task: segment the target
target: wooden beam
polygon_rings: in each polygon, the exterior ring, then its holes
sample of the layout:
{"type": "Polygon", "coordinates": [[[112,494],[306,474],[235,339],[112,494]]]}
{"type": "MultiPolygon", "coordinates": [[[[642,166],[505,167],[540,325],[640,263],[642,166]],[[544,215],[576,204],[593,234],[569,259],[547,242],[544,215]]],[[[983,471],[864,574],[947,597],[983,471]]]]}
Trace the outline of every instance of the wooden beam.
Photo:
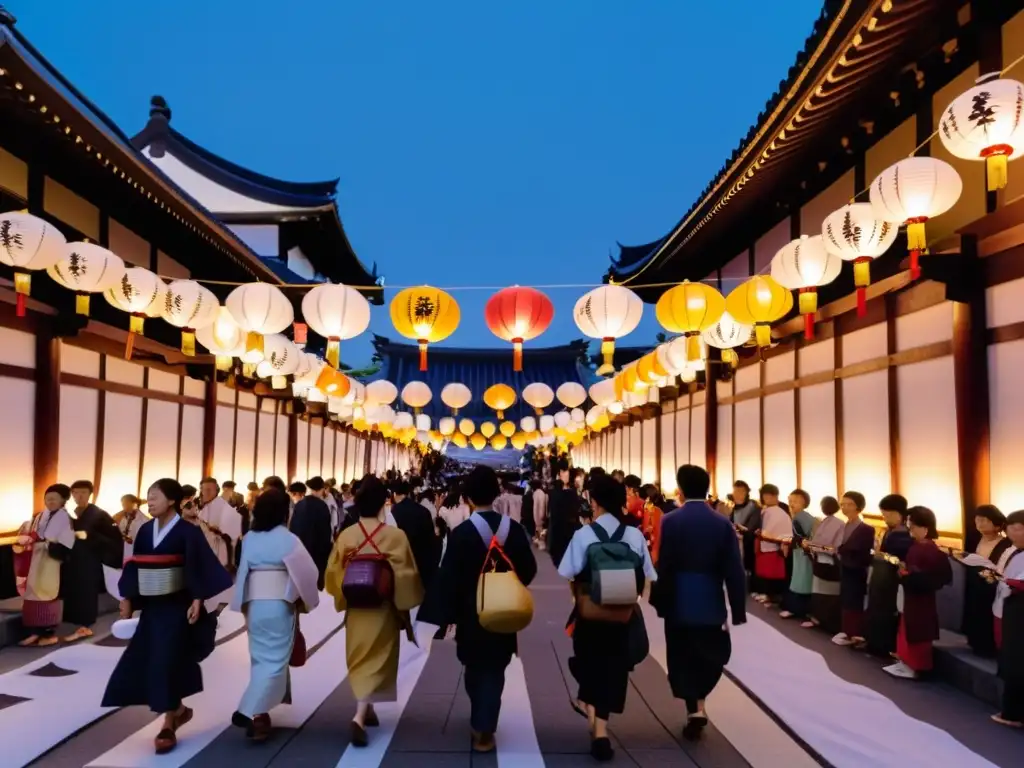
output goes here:
{"type": "Polygon", "coordinates": [[[211,377],[205,384],[204,401],[203,440],[202,449],[202,474],[204,478],[212,476],[214,459],[214,452],[216,433],[217,403],[217,383],[215,377],[211,377]]]}
{"type": "Polygon", "coordinates": [[[61,366],[60,341],[48,329],[36,334],[36,353],[33,457],[34,472],[33,480],[36,509],[42,509],[46,488],[58,481],[58,462],[60,431],[60,370],[61,366]]]}

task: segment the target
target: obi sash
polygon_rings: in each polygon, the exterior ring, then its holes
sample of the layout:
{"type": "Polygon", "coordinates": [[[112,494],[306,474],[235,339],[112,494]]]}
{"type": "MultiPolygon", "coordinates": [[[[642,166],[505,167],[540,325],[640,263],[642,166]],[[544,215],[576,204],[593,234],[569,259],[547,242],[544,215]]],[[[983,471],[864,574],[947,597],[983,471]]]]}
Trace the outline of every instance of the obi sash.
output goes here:
{"type": "Polygon", "coordinates": [[[184,557],[180,555],[135,555],[130,559],[137,567],[139,595],[149,597],[154,597],[171,595],[183,591],[185,587],[184,557]]]}
{"type": "Polygon", "coordinates": [[[280,568],[268,568],[264,569],[249,569],[245,590],[245,601],[260,600],[287,600],[287,594],[291,581],[287,570],[280,568]]]}

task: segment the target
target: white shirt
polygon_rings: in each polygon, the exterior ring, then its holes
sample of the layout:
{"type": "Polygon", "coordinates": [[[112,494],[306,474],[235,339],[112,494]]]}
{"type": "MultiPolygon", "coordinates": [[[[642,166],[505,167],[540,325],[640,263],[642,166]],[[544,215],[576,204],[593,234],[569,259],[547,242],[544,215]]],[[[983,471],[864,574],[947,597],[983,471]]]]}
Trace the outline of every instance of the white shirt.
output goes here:
{"type": "MultiPolygon", "coordinates": [[[[587,563],[586,552],[591,545],[600,541],[589,525],[576,531],[559,566],[558,571],[563,578],[572,580],[583,571],[587,563]]],[[[621,541],[626,544],[643,559],[644,577],[652,582],[657,580],[657,573],[652,562],[646,540],[638,528],[626,525],[621,541]]],[[[599,516],[594,522],[599,525],[611,536],[615,533],[621,523],[612,514],[606,513],[599,516]]]]}
{"type": "Polygon", "coordinates": [[[466,504],[461,503],[455,507],[442,507],[439,514],[451,530],[452,530],[470,517],[470,510],[466,504]]]}
{"type": "MultiPolygon", "coordinates": [[[[1004,553],[997,566],[1005,578],[1023,580],[1024,576],[1024,551],[1018,550],[1011,546],[1004,553]],[[1023,553],[1014,556],[1017,551],[1023,553]]],[[[1004,603],[1012,591],[1008,585],[1002,582],[997,582],[996,595],[993,605],[993,616],[1002,619],[1004,603]]]]}
{"type": "Polygon", "coordinates": [[[533,492],[533,510],[535,525],[539,531],[543,527],[547,514],[547,494],[539,488],[533,492]]]}
{"type": "Polygon", "coordinates": [[[332,533],[336,533],[339,529],[340,525],[339,511],[337,501],[332,494],[328,492],[324,500],[329,509],[331,521],[332,533]]]}

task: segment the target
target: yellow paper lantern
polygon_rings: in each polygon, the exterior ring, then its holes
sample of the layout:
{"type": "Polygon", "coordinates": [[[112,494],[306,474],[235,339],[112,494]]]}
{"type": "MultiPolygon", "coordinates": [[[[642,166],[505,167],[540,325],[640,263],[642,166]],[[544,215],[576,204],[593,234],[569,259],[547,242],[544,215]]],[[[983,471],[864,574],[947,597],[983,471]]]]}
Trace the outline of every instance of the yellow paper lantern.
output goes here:
{"type": "Polygon", "coordinates": [[[517,432],[509,439],[513,447],[518,450],[522,450],[525,448],[527,441],[527,435],[523,432],[517,432]]]}
{"type": "Polygon", "coordinates": [[[487,445],[487,441],[482,434],[478,433],[474,433],[470,438],[470,443],[475,450],[481,450],[487,445]]]}
{"type": "Polygon", "coordinates": [[[516,431],[516,427],[514,423],[510,421],[505,421],[501,423],[499,429],[501,434],[507,438],[512,436],[516,431]]]}
{"type": "Polygon", "coordinates": [[[515,403],[517,399],[515,391],[509,386],[505,384],[495,384],[487,389],[484,394],[483,398],[486,405],[496,411],[498,419],[504,419],[504,411],[512,407],[515,403]]]}
{"type": "Polygon", "coordinates": [[[466,448],[468,445],[468,441],[466,436],[460,433],[455,433],[451,438],[451,442],[458,447],[462,448],[466,448]]]}
{"type": "Polygon", "coordinates": [[[497,450],[501,450],[505,449],[508,443],[508,438],[504,435],[499,434],[493,437],[490,442],[492,449],[497,450]]]}
{"type": "Polygon", "coordinates": [[[468,437],[474,433],[476,428],[474,423],[471,419],[465,418],[460,420],[458,426],[460,433],[468,437]]]}
{"type": "Polygon", "coordinates": [[[492,422],[487,421],[482,423],[479,430],[482,435],[486,438],[489,438],[493,436],[497,430],[496,425],[492,422]]]}
{"type": "Polygon", "coordinates": [[[440,341],[451,335],[459,325],[460,311],[457,302],[445,291],[428,286],[420,286],[402,290],[391,300],[390,311],[393,325],[400,334],[418,342],[420,350],[419,371],[427,371],[427,344],[440,341]]]}
{"type": "Polygon", "coordinates": [[[769,276],[757,275],[736,287],[726,299],[726,309],[733,318],[740,323],[754,326],[756,340],[759,347],[768,347],[771,342],[771,323],[785,316],[793,307],[793,296],[789,291],[769,276]]]}
{"type": "Polygon", "coordinates": [[[672,333],[682,333],[687,339],[687,357],[691,362],[700,359],[699,337],[702,332],[717,322],[725,310],[725,299],[717,290],[703,283],[692,283],[685,281],[664,293],[656,304],[656,316],[660,324],[672,333]]]}
{"type": "MultiPolygon", "coordinates": [[[[638,379],[649,384],[653,384],[658,381],[669,375],[669,373],[661,363],[656,353],[652,351],[639,359],[635,368],[636,374],[638,379]]],[[[691,342],[696,341],[698,350],[697,357],[699,360],[700,354],[699,338],[687,338],[687,347],[692,346],[691,342]]]]}

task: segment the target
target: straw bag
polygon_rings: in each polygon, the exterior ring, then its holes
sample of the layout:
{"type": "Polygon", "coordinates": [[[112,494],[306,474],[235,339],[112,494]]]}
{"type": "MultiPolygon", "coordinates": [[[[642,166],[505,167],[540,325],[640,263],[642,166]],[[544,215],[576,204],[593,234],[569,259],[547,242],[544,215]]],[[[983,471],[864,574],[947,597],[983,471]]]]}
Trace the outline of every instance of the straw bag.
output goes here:
{"type": "Polygon", "coordinates": [[[509,517],[503,515],[497,531],[492,532],[488,523],[480,514],[474,513],[470,519],[488,548],[478,580],[476,602],[478,619],[483,630],[499,634],[514,634],[526,628],[532,620],[534,608],[531,594],[518,578],[513,565],[502,549],[512,525],[509,517]],[[505,562],[508,570],[497,571],[500,560],[505,562]]]}

